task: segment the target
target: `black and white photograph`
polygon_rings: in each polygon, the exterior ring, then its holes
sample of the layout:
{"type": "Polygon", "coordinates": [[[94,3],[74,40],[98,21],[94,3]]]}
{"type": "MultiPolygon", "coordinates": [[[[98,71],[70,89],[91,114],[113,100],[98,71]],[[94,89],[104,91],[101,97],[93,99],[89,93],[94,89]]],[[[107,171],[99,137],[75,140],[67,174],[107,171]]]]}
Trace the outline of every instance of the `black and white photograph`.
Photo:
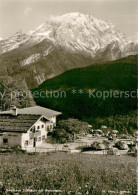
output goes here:
{"type": "Polygon", "coordinates": [[[138,54],[138,0],[0,0],[0,195],[138,195],[138,174],[137,156],[138,142],[137,119],[137,76],[138,54]]]}

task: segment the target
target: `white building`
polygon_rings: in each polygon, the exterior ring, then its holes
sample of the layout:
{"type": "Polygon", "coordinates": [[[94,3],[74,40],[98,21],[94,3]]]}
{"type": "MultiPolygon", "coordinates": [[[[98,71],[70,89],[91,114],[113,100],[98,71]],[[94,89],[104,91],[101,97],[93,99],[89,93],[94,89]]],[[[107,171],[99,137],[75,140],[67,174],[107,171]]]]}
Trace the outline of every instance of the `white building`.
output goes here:
{"type": "Polygon", "coordinates": [[[0,112],[0,147],[15,147],[19,146],[24,149],[37,146],[46,141],[48,132],[53,130],[54,126],[56,126],[56,117],[62,113],[39,106],[33,106],[35,107],[31,107],[20,109],[14,107],[12,110],[8,111],[0,112]]]}

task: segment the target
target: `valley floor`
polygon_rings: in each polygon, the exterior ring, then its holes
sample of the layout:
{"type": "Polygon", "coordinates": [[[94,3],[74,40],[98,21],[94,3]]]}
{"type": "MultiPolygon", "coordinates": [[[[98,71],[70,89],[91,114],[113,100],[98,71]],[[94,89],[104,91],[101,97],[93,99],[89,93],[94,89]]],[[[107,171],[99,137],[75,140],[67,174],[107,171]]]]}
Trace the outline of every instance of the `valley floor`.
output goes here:
{"type": "MultiPolygon", "coordinates": [[[[68,146],[68,149],[69,147],[71,153],[77,153],[81,152],[80,149],[80,147],[85,146],[91,146],[92,143],[96,141],[98,141],[100,143],[104,142],[102,141],[107,141],[108,139],[104,137],[92,137],[92,135],[90,134],[86,135],[80,136],[80,138],[75,140],[74,142],[63,144],[52,144],[47,141],[41,144],[35,148],[30,147],[26,148],[25,149],[29,152],[43,152],[60,151],[64,151],[64,145],[68,146]]],[[[114,141],[110,141],[110,145],[112,148],[115,143],[115,141],[126,141],[124,142],[129,143],[133,142],[133,140],[129,140],[125,139],[126,140],[121,139],[117,139],[114,141]]],[[[100,151],[90,151],[86,153],[93,154],[97,154],[101,155],[103,154],[107,154],[107,150],[104,150],[100,151]]],[[[128,150],[119,150],[120,155],[124,154],[128,154],[127,153],[128,150]]]]}

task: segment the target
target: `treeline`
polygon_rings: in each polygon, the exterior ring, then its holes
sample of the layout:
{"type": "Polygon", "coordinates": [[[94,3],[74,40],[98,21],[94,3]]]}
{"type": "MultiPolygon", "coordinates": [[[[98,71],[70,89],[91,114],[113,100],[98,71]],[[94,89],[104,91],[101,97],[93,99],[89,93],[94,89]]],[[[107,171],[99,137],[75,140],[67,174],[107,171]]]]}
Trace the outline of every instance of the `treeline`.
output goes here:
{"type": "Polygon", "coordinates": [[[12,105],[14,105],[20,108],[21,107],[25,107],[34,106],[35,104],[35,103],[32,96],[31,95],[28,90],[28,88],[26,84],[21,78],[15,79],[9,76],[3,76],[5,77],[0,77],[0,110],[9,110],[12,105]],[[30,95],[31,96],[27,96],[24,92],[28,92],[30,95]]]}
{"type": "Polygon", "coordinates": [[[92,118],[86,119],[86,121],[93,124],[93,128],[97,129],[101,128],[102,125],[104,125],[108,127],[108,129],[112,129],[117,130],[120,132],[118,133],[125,134],[133,134],[136,130],[137,132],[137,115],[136,111],[133,111],[131,112],[126,115],[119,115],[107,117],[102,118],[98,118],[94,119],[92,118]]]}
{"type": "Polygon", "coordinates": [[[61,111],[63,113],[62,118],[66,119],[69,118],[76,118],[80,120],[87,121],[96,125],[104,123],[112,128],[117,129],[121,132],[126,133],[126,132],[131,133],[136,129],[136,121],[135,123],[137,104],[136,90],[137,80],[137,56],[128,56],[128,57],[113,61],[101,64],[97,64],[87,67],[70,70],[52,79],[47,80],[36,89],[31,91],[40,93],[47,90],[59,93],[62,91],[66,91],[66,97],[57,97],[51,96],[50,98],[39,95],[33,99],[37,102],[36,103],[42,106],[61,111]],[[96,94],[99,90],[101,94],[105,92],[113,92],[117,91],[119,93],[119,97],[110,96],[106,98],[97,96],[96,94]],[[95,90],[94,95],[95,97],[89,95],[89,90],[95,90]],[[126,98],[125,94],[120,95],[124,90],[124,92],[128,91],[129,95],[126,98]],[[96,122],[97,118],[105,121],[99,122],[101,121],[96,122]],[[133,92],[133,98],[131,93],[131,92],[133,92]],[[75,93],[72,91],[75,90],[75,93]],[[82,93],[79,91],[82,90],[82,93]]]}
{"type": "Polygon", "coordinates": [[[103,100],[102,98],[93,98],[89,99],[88,94],[78,95],[74,95],[69,92],[67,92],[67,96],[68,97],[59,99],[51,98],[38,98],[34,100],[39,104],[39,105],[53,109],[61,111],[63,113],[61,117],[63,119],[72,118],[76,118],[83,121],[86,121],[93,125],[94,123],[95,128],[100,128],[101,125],[106,125],[111,128],[119,130],[122,133],[127,133],[125,132],[131,133],[135,131],[136,129],[136,108],[137,102],[135,97],[135,99],[129,98],[128,99],[122,98],[116,99],[116,98],[103,100]]]}

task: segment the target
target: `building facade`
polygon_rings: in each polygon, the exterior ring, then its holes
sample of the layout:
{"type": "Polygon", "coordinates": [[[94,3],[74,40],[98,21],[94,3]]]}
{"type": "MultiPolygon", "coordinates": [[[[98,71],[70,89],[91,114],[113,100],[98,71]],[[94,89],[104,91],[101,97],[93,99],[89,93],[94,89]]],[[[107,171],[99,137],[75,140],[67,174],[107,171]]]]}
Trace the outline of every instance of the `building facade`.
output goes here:
{"type": "Polygon", "coordinates": [[[36,147],[40,145],[44,142],[46,141],[48,132],[52,131],[53,129],[56,125],[56,117],[62,113],[56,111],[45,108],[38,106],[26,108],[21,109],[13,108],[12,110],[3,112],[0,113],[0,147],[4,148],[11,147],[21,147],[22,149],[26,149],[30,147],[36,147]]]}

